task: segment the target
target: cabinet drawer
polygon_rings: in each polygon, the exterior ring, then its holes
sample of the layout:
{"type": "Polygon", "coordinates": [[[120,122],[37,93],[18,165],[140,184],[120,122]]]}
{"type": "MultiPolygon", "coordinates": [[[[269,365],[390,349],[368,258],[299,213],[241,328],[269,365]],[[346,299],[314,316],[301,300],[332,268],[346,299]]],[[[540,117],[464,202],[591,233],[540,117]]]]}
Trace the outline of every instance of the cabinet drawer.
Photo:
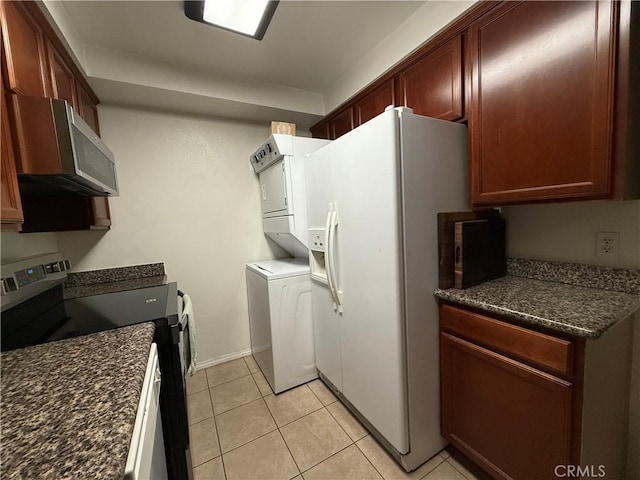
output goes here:
{"type": "Polygon", "coordinates": [[[536,366],[544,370],[568,376],[573,375],[573,345],[571,341],[524,328],[445,304],[440,306],[440,318],[442,330],[456,335],[517,359],[536,366]]]}

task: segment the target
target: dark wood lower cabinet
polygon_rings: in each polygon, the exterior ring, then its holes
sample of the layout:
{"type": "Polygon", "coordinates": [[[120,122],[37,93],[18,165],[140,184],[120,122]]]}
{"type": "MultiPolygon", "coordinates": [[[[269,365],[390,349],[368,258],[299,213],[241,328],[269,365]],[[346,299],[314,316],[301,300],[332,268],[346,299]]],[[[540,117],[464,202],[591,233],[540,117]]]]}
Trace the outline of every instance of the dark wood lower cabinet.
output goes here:
{"type": "Polygon", "coordinates": [[[567,468],[588,468],[598,474],[604,471],[607,478],[624,478],[628,422],[633,322],[631,318],[614,325],[598,339],[587,340],[532,328],[445,303],[440,304],[441,418],[442,435],[457,448],[496,479],[513,480],[544,480],[568,477],[567,468]]]}
{"type": "Polygon", "coordinates": [[[473,457],[490,473],[499,478],[538,480],[555,478],[554,470],[557,465],[567,465],[571,463],[572,384],[568,382],[443,332],[441,339],[442,367],[442,427],[446,437],[466,454],[473,457]]]}

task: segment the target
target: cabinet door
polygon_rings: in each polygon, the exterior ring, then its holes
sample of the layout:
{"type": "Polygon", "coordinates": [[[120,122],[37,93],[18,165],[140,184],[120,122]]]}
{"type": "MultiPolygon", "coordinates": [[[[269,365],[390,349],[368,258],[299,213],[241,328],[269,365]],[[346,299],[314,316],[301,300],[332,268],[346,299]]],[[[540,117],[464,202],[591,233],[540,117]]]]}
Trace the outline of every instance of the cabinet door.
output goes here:
{"type": "Polygon", "coordinates": [[[83,119],[92,129],[95,133],[100,134],[98,116],[97,105],[98,101],[78,82],[77,85],[78,107],[78,112],[83,119]]]}
{"type": "Polygon", "coordinates": [[[73,73],[62,56],[56,50],[52,44],[48,41],[47,46],[52,88],[52,95],[54,98],[66,100],[70,103],[73,108],[78,108],[76,93],[75,78],[73,73]]]}
{"type": "Polygon", "coordinates": [[[540,480],[556,478],[554,468],[558,465],[570,465],[572,394],[572,384],[451,335],[441,332],[441,399],[443,436],[497,478],[528,480],[540,480]]]}
{"type": "Polygon", "coordinates": [[[353,107],[349,107],[337,115],[330,120],[331,135],[331,139],[335,139],[350,131],[354,128],[353,107]]]}
{"type": "Polygon", "coordinates": [[[393,79],[391,79],[381,85],[357,102],[355,106],[356,118],[356,126],[362,125],[364,123],[384,111],[387,106],[391,105],[395,105],[394,90],[394,86],[393,79]]]}
{"type": "Polygon", "coordinates": [[[323,124],[318,125],[311,129],[312,137],[314,138],[327,139],[331,139],[330,127],[328,122],[321,123],[323,124]]]}
{"type": "Polygon", "coordinates": [[[4,87],[0,83],[1,132],[0,130],[1,142],[1,163],[0,167],[1,185],[1,206],[0,219],[2,223],[22,223],[23,219],[23,215],[20,197],[15,164],[15,160],[11,137],[7,112],[7,103],[4,94],[4,87]]]}
{"type": "Polygon", "coordinates": [[[619,2],[536,1],[532,2],[506,2],[471,26],[468,55],[471,78],[471,114],[469,120],[471,139],[471,202],[476,205],[484,205],[578,197],[604,197],[610,193],[611,181],[612,101],[616,10],[619,2]]]}
{"type": "Polygon", "coordinates": [[[414,113],[450,121],[460,120],[463,116],[462,56],[462,46],[461,37],[458,36],[426,55],[410,66],[399,75],[400,100],[404,105],[413,109],[414,113]]]}
{"type": "Polygon", "coordinates": [[[43,32],[21,2],[15,1],[2,1],[0,5],[2,16],[2,29],[4,52],[8,77],[8,87],[15,93],[26,95],[44,97],[49,96],[50,90],[46,55],[43,32]]]}

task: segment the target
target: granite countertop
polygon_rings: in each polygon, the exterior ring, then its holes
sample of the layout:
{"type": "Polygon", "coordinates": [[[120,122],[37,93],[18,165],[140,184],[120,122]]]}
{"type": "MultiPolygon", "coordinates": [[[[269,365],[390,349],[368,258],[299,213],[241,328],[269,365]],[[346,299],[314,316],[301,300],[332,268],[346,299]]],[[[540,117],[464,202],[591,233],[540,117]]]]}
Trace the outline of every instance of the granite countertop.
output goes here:
{"type": "Polygon", "coordinates": [[[2,353],[0,357],[1,367],[0,431],[2,478],[13,479],[37,478],[42,479],[121,479],[123,475],[155,327],[152,322],[136,325],[2,353]]]}
{"type": "Polygon", "coordinates": [[[507,276],[464,289],[435,289],[434,295],[443,300],[497,314],[515,320],[584,338],[598,338],[610,327],[628,317],[640,308],[640,296],[637,291],[637,280],[640,276],[640,271],[595,267],[592,271],[583,265],[565,264],[558,262],[535,262],[528,260],[510,259],[507,276]],[[609,278],[605,288],[613,288],[621,291],[603,289],[602,277],[609,278]],[[579,278],[579,286],[574,283],[573,277],[579,278]],[[567,269],[563,274],[562,267],[567,269]]]}

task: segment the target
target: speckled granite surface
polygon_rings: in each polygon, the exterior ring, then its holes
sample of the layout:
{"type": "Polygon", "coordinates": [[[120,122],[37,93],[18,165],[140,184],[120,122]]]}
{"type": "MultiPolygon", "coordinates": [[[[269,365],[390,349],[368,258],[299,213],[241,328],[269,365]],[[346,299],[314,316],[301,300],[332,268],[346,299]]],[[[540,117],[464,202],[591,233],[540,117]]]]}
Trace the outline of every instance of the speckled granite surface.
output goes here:
{"type": "Polygon", "coordinates": [[[640,296],[632,294],[565,284],[508,275],[491,281],[465,289],[437,289],[434,293],[436,297],[455,303],[502,315],[509,318],[544,327],[584,338],[597,338],[618,321],[625,319],[640,307],[640,296]]]}
{"type": "Polygon", "coordinates": [[[635,294],[640,294],[640,270],[607,267],[563,262],[534,260],[515,258],[508,258],[507,263],[507,273],[516,276],[541,280],[564,283],[579,286],[635,294]]]}
{"type": "Polygon", "coordinates": [[[161,285],[165,284],[167,279],[166,275],[146,277],[112,282],[90,284],[71,287],[64,287],[63,294],[64,299],[69,299],[94,295],[104,294],[149,287],[161,285]]]}
{"type": "Polygon", "coordinates": [[[70,287],[74,287],[99,283],[107,283],[138,279],[146,277],[155,277],[165,275],[164,263],[155,263],[149,264],[129,266],[87,271],[69,273],[64,284],[65,288],[70,287]]]}
{"type": "Polygon", "coordinates": [[[3,479],[122,479],[154,330],[152,322],[133,326],[2,353],[0,357],[1,367],[1,409],[0,458],[3,479]]]}
{"type": "Polygon", "coordinates": [[[167,279],[163,263],[155,263],[88,271],[73,273],[69,273],[63,285],[64,289],[64,298],[67,299],[143,288],[165,284],[167,279]]]}

